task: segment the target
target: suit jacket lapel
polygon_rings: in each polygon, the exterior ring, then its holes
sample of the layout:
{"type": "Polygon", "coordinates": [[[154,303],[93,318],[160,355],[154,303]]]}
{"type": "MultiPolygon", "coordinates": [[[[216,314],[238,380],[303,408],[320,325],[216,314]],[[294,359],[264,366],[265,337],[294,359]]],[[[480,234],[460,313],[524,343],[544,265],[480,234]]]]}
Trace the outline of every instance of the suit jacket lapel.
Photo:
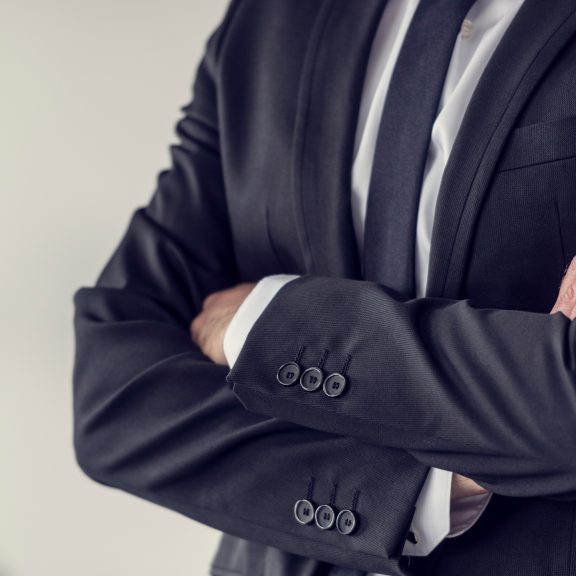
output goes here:
{"type": "Polygon", "coordinates": [[[296,214],[300,216],[297,229],[306,260],[307,273],[318,275],[360,278],[360,264],[351,214],[351,168],[355,133],[365,74],[371,47],[386,0],[325,0],[317,16],[304,65],[299,101],[292,175],[296,214]]]}
{"type": "MultiPolygon", "coordinates": [[[[324,0],[318,12],[303,69],[295,134],[292,172],[298,236],[303,250],[307,273],[319,275],[362,278],[350,207],[352,157],[357,120],[370,49],[387,0],[324,0]]],[[[445,171],[437,203],[431,243],[430,264],[426,295],[459,298],[475,223],[505,141],[528,98],[559,52],[576,32],[576,3],[572,0],[526,0],[497,49],[480,80],[465,116],[445,171]]]]}
{"type": "Polygon", "coordinates": [[[576,3],[572,0],[526,0],[501,42],[482,76],[466,113],[445,171],[438,199],[431,243],[430,265],[426,296],[459,297],[475,224],[502,148],[521,110],[537,84],[567,41],[572,38],[576,30],[576,3]]]}

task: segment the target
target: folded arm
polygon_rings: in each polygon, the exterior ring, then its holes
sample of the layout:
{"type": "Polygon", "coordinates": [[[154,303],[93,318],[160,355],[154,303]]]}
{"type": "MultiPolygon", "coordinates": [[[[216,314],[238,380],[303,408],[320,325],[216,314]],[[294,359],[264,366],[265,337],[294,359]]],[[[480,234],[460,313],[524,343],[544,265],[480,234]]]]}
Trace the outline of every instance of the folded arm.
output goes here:
{"type": "MultiPolygon", "coordinates": [[[[411,534],[404,547],[404,553],[413,556],[428,555],[447,535],[460,535],[475,523],[489,502],[491,494],[469,479],[438,468],[431,468],[418,499],[411,527],[411,534]],[[453,515],[451,502],[455,502],[453,515]]],[[[262,279],[257,283],[248,286],[248,290],[243,285],[214,294],[206,300],[201,314],[194,320],[193,325],[202,318],[201,329],[194,331],[194,339],[215,362],[227,364],[233,367],[252,327],[265,308],[283,285],[300,276],[292,274],[276,274],[262,279]]]]}
{"type": "Polygon", "coordinates": [[[383,285],[354,279],[302,276],[284,285],[256,321],[228,378],[236,393],[247,409],[330,432],[342,433],[376,445],[407,450],[421,462],[470,477],[491,491],[510,496],[541,496],[563,499],[576,498],[576,460],[572,443],[576,435],[576,375],[575,371],[576,327],[564,314],[544,314],[520,311],[476,308],[469,301],[427,297],[409,300],[383,285]],[[323,375],[346,370],[346,390],[341,396],[329,397],[320,390],[308,392],[298,385],[282,387],[275,378],[280,365],[292,360],[301,346],[306,350],[301,359],[302,370],[317,365],[324,356],[323,375]]]}
{"type": "Polygon", "coordinates": [[[237,3],[233,3],[227,17],[208,42],[206,54],[198,70],[192,101],[181,109],[185,113],[176,126],[179,143],[171,147],[172,166],[159,174],[157,187],[148,205],[135,211],[121,241],[93,285],[81,287],[74,293],[74,325],[76,344],[73,375],[74,395],[74,447],[79,466],[93,479],[169,508],[225,532],[320,560],[388,574],[403,574],[399,561],[417,499],[429,469],[406,452],[365,443],[342,434],[332,434],[246,411],[225,380],[229,368],[213,363],[193,342],[188,328],[207,295],[243,281],[236,267],[222,169],[217,108],[218,53],[237,3]],[[296,501],[309,496],[317,505],[332,502],[337,511],[355,505],[360,524],[352,535],[296,523],[293,512],[296,501]]]}

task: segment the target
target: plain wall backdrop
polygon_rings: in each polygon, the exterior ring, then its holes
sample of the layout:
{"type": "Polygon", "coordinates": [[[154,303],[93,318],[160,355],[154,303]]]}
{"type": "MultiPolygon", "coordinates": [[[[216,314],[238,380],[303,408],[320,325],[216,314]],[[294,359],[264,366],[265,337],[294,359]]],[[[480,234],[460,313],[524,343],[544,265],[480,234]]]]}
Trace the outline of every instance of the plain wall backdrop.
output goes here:
{"type": "Polygon", "coordinates": [[[194,76],[208,37],[222,17],[228,1],[224,0],[0,0],[0,306],[0,576],[194,576],[206,574],[220,533],[187,518],[117,490],[104,487],[85,477],[75,462],[72,446],[72,294],[80,285],[91,285],[123,234],[133,211],[150,200],[158,173],[169,166],[169,145],[176,142],[174,126],[181,114],[179,108],[190,100],[194,76]]]}

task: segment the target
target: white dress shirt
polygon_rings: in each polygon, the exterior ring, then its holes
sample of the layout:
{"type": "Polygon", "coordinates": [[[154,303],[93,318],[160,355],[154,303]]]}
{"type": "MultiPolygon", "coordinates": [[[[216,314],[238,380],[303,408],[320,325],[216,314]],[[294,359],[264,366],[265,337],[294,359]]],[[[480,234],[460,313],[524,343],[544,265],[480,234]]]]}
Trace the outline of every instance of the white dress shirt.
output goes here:
{"type": "MultiPolygon", "coordinates": [[[[465,19],[455,45],[446,78],[438,112],[432,131],[420,198],[416,232],[415,275],[417,297],[424,296],[428,272],[430,245],[436,202],[443,174],[461,122],[473,92],[482,73],[503,35],[522,4],[524,0],[476,0],[465,19]]],[[[380,120],[394,66],[407,30],[420,0],[389,0],[374,39],[363,90],[357,126],[352,173],[351,205],[354,228],[360,257],[362,259],[364,227],[369,186],[380,120]]],[[[417,543],[406,541],[403,553],[415,556],[427,555],[446,537],[458,536],[472,526],[488,504],[490,493],[450,501],[452,473],[432,467],[418,499],[411,528],[416,537],[417,543]]],[[[244,301],[231,321],[224,338],[224,352],[231,368],[238,356],[246,337],[257,318],[282,286],[298,276],[289,274],[279,274],[262,278],[244,301]]]]}

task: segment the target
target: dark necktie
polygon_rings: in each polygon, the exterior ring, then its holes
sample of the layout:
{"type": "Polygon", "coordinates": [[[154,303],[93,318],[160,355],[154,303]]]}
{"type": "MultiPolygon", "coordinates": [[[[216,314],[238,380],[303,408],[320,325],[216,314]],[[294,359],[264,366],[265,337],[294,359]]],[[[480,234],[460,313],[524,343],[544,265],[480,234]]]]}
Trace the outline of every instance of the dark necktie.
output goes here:
{"type": "Polygon", "coordinates": [[[464,19],[475,0],[421,0],[408,30],[393,72],[378,133],[367,203],[363,253],[363,277],[387,286],[409,296],[415,297],[415,234],[420,193],[432,128],[437,114],[443,87],[454,45],[464,19]]]}

